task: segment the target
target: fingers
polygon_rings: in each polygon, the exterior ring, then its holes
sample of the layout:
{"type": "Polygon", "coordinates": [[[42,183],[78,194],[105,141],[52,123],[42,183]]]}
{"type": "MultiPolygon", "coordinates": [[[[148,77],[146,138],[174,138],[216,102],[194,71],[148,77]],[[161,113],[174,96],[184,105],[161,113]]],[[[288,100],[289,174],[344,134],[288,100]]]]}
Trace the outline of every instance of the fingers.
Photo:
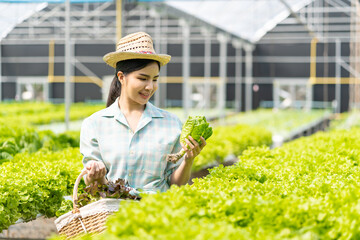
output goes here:
{"type": "Polygon", "coordinates": [[[189,137],[189,138],[191,142],[190,144],[192,145],[189,145],[189,141],[186,139],[184,140],[188,142],[187,143],[192,150],[198,148],[200,148],[201,151],[206,145],[206,142],[204,138],[202,136],[200,137],[201,143],[201,145],[199,145],[199,144],[195,139],[190,136],[189,137]]]}
{"type": "Polygon", "coordinates": [[[190,135],[187,140],[186,138],[185,140],[190,150],[193,150],[199,146],[199,145],[190,135]]]}
{"type": "Polygon", "coordinates": [[[200,137],[201,144],[198,143],[193,137],[189,136],[188,138],[185,138],[186,145],[181,143],[183,149],[186,153],[185,158],[185,160],[193,159],[198,155],[199,155],[202,150],[206,145],[206,142],[204,138],[202,137],[200,137]]]}
{"type": "Polygon", "coordinates": [[[206,143],[205,139],[202,137],[200,137],[201,143],[201,145],[199,145],[199,144],[193,137],[189,136],[188,139],[185,139],[186,145],[187,146],[183,146],[183,148],[186,152],[188,157],[191,158],[195,158],[199,153],[200,155],[201,150],[205,147],[206,143]]]}
{"type": "Polygon", "coordinates": [[[88,171],[88,178],[93,180],[97,180],[103,178],[106,174],[106,170],[105,166],[102,162],[96,161],[90,161],[86,164],[86,168],[88,171]]]}
{"type": "Polygon", "coordinates": [[[206,145],[206,140],[201,136],[200,138],[201,142],[202,142],[200,146],[202,150],[206,145]]]}

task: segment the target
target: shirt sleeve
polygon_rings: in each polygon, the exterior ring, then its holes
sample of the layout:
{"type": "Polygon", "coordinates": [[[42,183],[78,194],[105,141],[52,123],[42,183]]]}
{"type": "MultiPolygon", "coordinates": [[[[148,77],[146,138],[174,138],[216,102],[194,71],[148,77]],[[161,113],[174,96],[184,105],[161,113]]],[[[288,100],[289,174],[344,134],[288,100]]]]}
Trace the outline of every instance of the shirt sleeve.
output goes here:
{"type": "Polygon", "coordinates": [[[80,138],[80,152],[83,156],[83,157],[82,161],[85,168],[86,163],[90,161],[91,160],[99,161],[103,161],[101,155],[99,148],[98,141],[96,135],[96,130],[94,125],[91,120],[92,119],[86,118],[83,122],[81,127],[80,138]]]}
{"type": "MultiPolygon", "coordinates": [[[[184,155],[180,160],[175,163],[167,162],[167,165],[165,171],[165,178],[169,186],[171,185],[171,176],[173,172],[177,169],[183,160],[184,159],[184,155]]],[[[180,143],[180,135],[179,135],[174,148],[173,149],[171,153],[175,153],[179,152],[182,148],[182,147],[180,143]]],[[[178,118],[178,126],[180,129],[181,131],[182,127],[182,124],[180,120],[178,118]]]]}

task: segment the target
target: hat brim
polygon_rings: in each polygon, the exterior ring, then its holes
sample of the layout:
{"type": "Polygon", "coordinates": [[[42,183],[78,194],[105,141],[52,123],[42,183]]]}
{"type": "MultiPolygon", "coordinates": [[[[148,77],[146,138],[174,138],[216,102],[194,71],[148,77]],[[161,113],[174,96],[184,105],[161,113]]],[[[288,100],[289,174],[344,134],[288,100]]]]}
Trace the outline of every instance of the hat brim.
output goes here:
{"type": "Polygon", "coordinates": [[[170,55],[162,54],[145,54],[141,53],[125,52],[113,52],[106,54],[103,58],[103,60],[109,65],[114,68],[116,68],[116,66],[117,62],[125,60],[134,59],[148,59],[157,61],[160,63],[160,67],[165,65],[170,61],[171,57],[170,55]]]}

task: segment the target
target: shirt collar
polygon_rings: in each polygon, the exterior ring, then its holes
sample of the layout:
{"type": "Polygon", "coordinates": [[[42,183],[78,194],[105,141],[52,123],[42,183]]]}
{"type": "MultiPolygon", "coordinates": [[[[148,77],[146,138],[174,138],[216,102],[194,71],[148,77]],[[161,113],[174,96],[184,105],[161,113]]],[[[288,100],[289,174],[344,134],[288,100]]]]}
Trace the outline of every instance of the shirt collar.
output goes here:
{"type": "MultiPolygon", "coordinates": [[[[119,116],[119,114],[123,115],[118,105],[118,102],[119,98],[117,98],[113,104],[103,110],[102,116],[107,117],[112,117],[119,116]]],[[[154,118],[161,118],[165,116],[160,112],[160,110],[159,109],[149,102],[146,105],[146,107],[143,113],[144,116],[154,118]]]]}
{"type": "Polygon", "coordinates": [[[118,106],[118,97],[110,106],[106,108],[102,111],[102,115],[100,116],[107,117],[113,117],[119,115],[121,112],[120,108],[118,106]]]}
{"type": "MultiPolygon", "coordinates": [[[[147,124],[151,122],[153,118],[160,118],[164,117],[160,110],[154,106],[149,102],[146,105],[145,109],[140,119],[136,130],[134,131],[136,132],[140,130],[146,126],[147,124]]],[[[126,119],[124,115],[121,111],[118,105],[118,97],[113,104],[104,110],[102,116],[107,117],[112,117],[119,122],[124,125],[130,128],[126,119]]]]}
{"type": "Polygon", "coordinates": [[[149,101],[146,105],[146,107],[144,111],[144,114],[150,117],[155,118],[160,118],[164,117],[163,115],[157,107],[156,107],[151,103],[149,101]]]}

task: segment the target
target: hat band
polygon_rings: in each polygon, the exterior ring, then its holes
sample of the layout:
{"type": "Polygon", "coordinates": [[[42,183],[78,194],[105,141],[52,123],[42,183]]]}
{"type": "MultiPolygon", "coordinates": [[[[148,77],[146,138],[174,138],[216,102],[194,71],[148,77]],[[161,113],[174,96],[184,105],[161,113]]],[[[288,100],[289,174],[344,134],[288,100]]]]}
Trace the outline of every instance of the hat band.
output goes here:
{"type": "Polygon", "coordinates": [[[136,53],[149,54],[154,54],[154,52],[150,51],[139,51],[136,53]]]}

